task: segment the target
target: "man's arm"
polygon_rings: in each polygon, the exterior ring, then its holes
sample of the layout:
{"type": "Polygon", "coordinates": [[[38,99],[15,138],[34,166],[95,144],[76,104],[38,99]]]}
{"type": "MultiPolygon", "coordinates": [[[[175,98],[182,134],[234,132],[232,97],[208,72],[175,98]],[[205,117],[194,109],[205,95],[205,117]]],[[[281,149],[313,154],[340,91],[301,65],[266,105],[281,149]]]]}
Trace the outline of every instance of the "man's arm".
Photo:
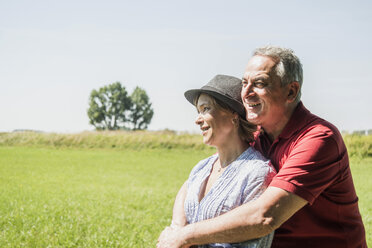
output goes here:
{"type": "Polygon", "coordinates": [[[300,209],[307,204],[307,201],[300,197],[279,188],[273,187],[269,187],[257,200],[249,202],[240,206],[235,209],[215,218],[188,225],[177,231],[172,232],[170,231],[159,239],[158,247],[188,247],[191,245],[213,243],[231,243],[240,242],[264,236],[272,232],[281,225],[300,209]]]}

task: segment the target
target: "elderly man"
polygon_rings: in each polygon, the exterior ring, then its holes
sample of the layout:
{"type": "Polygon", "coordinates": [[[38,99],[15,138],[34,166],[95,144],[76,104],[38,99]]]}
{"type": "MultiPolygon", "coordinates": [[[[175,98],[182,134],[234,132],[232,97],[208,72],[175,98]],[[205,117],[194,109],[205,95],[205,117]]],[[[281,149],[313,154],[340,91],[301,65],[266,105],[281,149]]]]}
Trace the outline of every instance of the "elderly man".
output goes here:
{"type": "MultiPolygon", "coordinates": [[[[354,187],[345,145],[337,128],[328,122],[310,113],[300,101],[302,81],[302,65],[292,50],[270,46],[256,49],[246,68],[243,78],[242,99],[247,112],[247,120],[261,127],[261,131],[256,140],[255,147],[271,160],[278,172],[263,195],[253,202],[247,203],[219,217],[181,227],[165,229],[159,238],[158,247],[187,247],[197,244],[204,244],[220,242],[233,243],[261,237],[275,230],[275,235],[272,247],[306,247],[349,248],[366,247],[365,231],[358,207],[358,200],[354,187]]],[[[175,207],[181,208],[182,204],[176,202],[175,207]]],[[[178,201],[182,201],[182,196],[177,196],[178,201]]]]}

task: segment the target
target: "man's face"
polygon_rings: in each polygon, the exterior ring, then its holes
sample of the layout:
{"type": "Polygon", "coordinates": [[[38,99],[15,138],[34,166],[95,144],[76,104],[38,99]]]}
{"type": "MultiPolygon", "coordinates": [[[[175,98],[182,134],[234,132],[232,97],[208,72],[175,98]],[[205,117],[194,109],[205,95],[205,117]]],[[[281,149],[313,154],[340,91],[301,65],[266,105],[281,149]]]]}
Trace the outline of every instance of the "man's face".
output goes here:
{"type": "Polygon", "coordinates": [[[275,68],[276,63],[272,58],[265,56],[257,56],[252,57],[248,63],[242,80],[243,86],[241,94],[242,100],[247,113],[247,120],[257,125],[261,125],[264,129],[271,128],[280,121],[287,107],[288,86],[281,87],[280,77],[276,75],[275,68]]]}

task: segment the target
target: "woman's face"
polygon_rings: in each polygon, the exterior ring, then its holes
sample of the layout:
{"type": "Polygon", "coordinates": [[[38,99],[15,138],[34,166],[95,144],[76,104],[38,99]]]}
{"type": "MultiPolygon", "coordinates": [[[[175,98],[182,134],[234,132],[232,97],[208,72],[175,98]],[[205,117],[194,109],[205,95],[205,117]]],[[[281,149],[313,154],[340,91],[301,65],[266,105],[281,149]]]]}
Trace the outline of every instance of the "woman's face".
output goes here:
{"type": "Polygon", "coordinates": [[[203,142],[208,145],[218,147],[224,144],[225,142],[236,129],[233,122],[235,115],[229,111],[223,110],[217,107],[210,96],[205,94],[201,94],[198,99],[197,104],[198,115],[195,123],[201,127],[203,138],[203,142]]]}

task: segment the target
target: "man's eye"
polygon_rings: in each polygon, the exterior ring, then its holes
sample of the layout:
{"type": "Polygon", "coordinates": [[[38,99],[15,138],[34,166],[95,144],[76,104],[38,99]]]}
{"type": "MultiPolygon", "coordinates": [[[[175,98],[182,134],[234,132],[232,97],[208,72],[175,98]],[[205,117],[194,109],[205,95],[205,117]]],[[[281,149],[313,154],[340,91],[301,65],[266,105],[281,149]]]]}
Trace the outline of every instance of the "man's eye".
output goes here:
{"type": "Polygon", "coordinates": [[[204,107],[203,110],[203,112],[205,112],[211,109],[209,108],[211,107],[204,107]]]}
{"type": "Polygon", "coordinates": [[[242,85],[245,86],[249,83],[248,82],[244,80],[242,80],[242,85]]]}
{"type": "Polygon", "coordinates": [[[258,88],[262,88],[266,85],[262,82],[256,82],[255,81],[254,86],[258,88]]]}

